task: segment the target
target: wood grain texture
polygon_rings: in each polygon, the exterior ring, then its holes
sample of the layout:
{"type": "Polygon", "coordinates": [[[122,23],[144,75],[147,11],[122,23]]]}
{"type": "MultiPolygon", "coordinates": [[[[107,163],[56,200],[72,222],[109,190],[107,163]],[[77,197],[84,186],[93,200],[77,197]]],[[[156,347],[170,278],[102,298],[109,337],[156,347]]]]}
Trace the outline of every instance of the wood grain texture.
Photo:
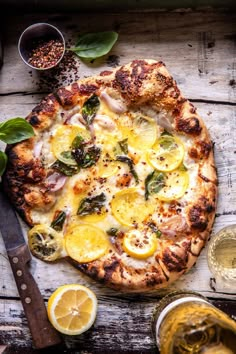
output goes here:
{"type": "MultiPolygon", "coordinates": [[[[64,85],[77,78],[95,74],[135,59],[148,57],[164,61],[177,82],[184,95],[194,103],[207,126],[215,145],[215,153],[219,182],[219,197],[216,218],[212,236],[223,227],[236,222],[236,52],[235,13],[203,12],[192,12],[188,13],[163,13],[97,14],[93,13],[72,15],[35,15],[4,17],[4,40],[5,46],[4,65],[0,73],[0,122],[15,116],[26,116],[45,94],[50,92],[58,85],[64,85]],[[21,61],[17,51],[17,41],[22,30],[30,24],[41,21],[52,23],[62,30],[68,40],[74,41],[79,32],[92,31],[115,30],[119,31],[119,40],[109,55],[92,63],[86,64],[77,60],[76,69],[47,75],[32,71],[21,61]]],[[[167,289],[144,295],[127,295],[112,290],[94,282],[63,261],[49,265],[34,258],[31,262],[30,269],[46,301],[53,291],[60,285],[76,282],[86,285],[97,294],[99,302],[98,316],[94,326],[86,333],[78,337],[65,339],[69,352],[86,353],[104,352],[153,353],[157,352],[151,333],[150,326],[151,315],[158,298],[173,290],[184,289],[194,290],[214,300],[215,304],[231,315],[236,316],[236,289],[227,289],[215,283],[208,269],[205,248],[195,265],[189,272],[167,289]]],[[[0,345],[10,345],[9,353],[17,348],[18,353],[29,353],[32,343],[28,328],[3,243],[0,237],[0,345]]]]}

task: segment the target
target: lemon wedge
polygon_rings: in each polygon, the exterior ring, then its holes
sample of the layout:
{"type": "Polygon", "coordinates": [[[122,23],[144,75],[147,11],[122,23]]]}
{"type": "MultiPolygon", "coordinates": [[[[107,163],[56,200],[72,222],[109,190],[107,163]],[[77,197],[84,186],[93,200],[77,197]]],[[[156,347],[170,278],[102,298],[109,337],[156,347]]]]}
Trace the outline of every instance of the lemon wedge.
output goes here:
{"type": "Polygon", "coordinates": [[[53,326],[60,332],[67,335],[78,335],[84,332],[90,328],[93,324],[96,318],[97,310],[97,299],[95,294],[91,290],[86,287],[79,284],[69,284],[59,287],[50,297],[48,303],[47,309],[48,317],[53,326]]]}
{"type": "Polygon", "coordinates": [[[90,224],[83,224],[71,223],[65,235],[65,248],[67,252],[70,257],[78,262],[83,263],[90,262],[97,259],[101,257],[108,252],[110,245],[108,238],[104,231],[90,224]]]}
{"type": "Polygon", "coordinates": [[[144,116],[140,115],[142,116],[126,115],[122,120],[119,121],[123,123],[118,123],[123,136],[123,138],[128,138],[128,143],[133,147],[140,150],[145,150],[151,147],[155,142],[157,135],[157,125],[154,119],[144,116]]]}
{"type": "Polygon", "coordinates": [[[138,193],[137,188],[130,188],[117,192],[111,202],[111,209],[114,216],[122,225],[128,226],[132,226],[135,224],[140,223],[145,220],[148,216],[150,214],[154,211],[154,207],[153,203],[146,201],[143,196],[138,193]]]}
{"type": "Polygon", "coordinates": [[[77,125],[63,125],[58,128],[52,138],[52,151],[55,157],[62,162],[66,164],[73,165],[77,165],[76,161],[69,156],[68,157],[68,153],[71,149],[71,146],[73,141],[77,135],[80,135],[83,139],[88,141],[90,139],[90,135],[89,131],[82,127],[77,125]]]}
{"type": "Polygon", "coordinates": [[[184,146],[180,139],[176,137],[171,136],[167,135],[163,135],[165,136],[160,137],[152,147],[147,153],[147,159],[150,164],[156,169],[160,171],[167,172],[172,171],[180,165],[183,160],[184,156],[184,150],[185,152],[184,146]]]}
{"type": "Polygon", "coordinates": [[[126,233],[123,240],[123,247],[126,253],[135,258],[140,259],[145,259],[153,255],[157,247],[157,242],[156,237],[153,233],[147,232],[145,233],[135,229],[133,229],[126,233]]]}

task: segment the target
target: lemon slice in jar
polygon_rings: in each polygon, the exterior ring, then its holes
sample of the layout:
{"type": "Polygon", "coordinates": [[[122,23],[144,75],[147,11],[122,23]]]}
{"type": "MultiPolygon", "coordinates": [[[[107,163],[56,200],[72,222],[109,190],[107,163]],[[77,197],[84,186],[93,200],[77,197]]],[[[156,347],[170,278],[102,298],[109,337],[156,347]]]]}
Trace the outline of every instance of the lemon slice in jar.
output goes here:
{"type": "Polygon", "coordinates": [[[67,335],[78,335],[84,332],[90,328],[93,324],[96,318],[97,310],[97,299],[95,294],[91,290],[86,287],[79,284],[68,284],[60,287],[55,291],[52,294],[49,299],[47,309],[48,317],[53,326],[60,332],[67,335]]]}
{"type": "Polygon", "coordinates": [[[111,209],[114,216],[122,225],[131,226],[140,223],[146,219],[150,215],[151,215],[154,210],[155,206],[150,202],[145,200],[144,196],[139,194],[137,188],[130,188],[117,192],[111,202],[111,209]]]}
{"type": "Polygon", "coordinates": [[[126,253],[135,258],[140,259],[145,259],[153,255],[157,247],[157,242],[156,235],[150,232],[142,232],[138,230],[134,229],[126,233],[123,240],[123,247],[126,253]]]}
{"type": "Polygon", "coordinates": [[[104,231],[90,224],[82,224],[72,223],[68,229],[65,235],[65,248],[69,256],[76,261],[81,263],[85,263],[90,262],[99,258],[106,254],[111,246],[107,236],[104,231]]]}
{"type": "Polygon", "coordinates": [[[153,145],[156,139],[157,135],[157,125],[154,119],[145,116],[139,115],[126,115],[120,120],[119,127],[121,131],[124,138],[128,138],[128,143],[133,147],[140,150],[145,150],[153,145]]]}
{"type": "Polygon", "coordinates": [[[167,172],[172,171],[177,168],[181,163],[183,161],[185,149],[183,144],[179,138],[167,135],[164,135],[159,138],[152,147],[147,153],[147,159],[150,164],[157,170],[167,172]]]}
{"type": "Polygon", "coordinates": [[[77,165],[76,161],[72,158],[70,152],[72,148],[72,144],[74,140],[78,135],[82,137],[85,141],[89,141],[91,137],[89,131],[82,127],[77,125],[63,125],[58,128],[52,138],[52,144],[51,142],[52,150],[52,151],[55,157],[62,162],[69,165],[77,165]]]}

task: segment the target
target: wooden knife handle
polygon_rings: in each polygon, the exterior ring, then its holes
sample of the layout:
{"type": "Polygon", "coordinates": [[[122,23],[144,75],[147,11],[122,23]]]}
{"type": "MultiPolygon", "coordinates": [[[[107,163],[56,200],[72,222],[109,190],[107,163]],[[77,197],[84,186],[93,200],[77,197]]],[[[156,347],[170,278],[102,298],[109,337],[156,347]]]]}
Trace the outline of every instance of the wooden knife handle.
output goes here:
{"type": "Polygon", "coordinates": [[[35,281],[29,270],[27,262],[28,263],[31,258],[28,247],[27,245],[23,245],[9,252],[8,250],[8,255],[15,279],[19,293],[28,322],[32,337],[35,348],[39,349],[55,345],[60,343],[61,339],[58,333],[49,322],[46,309],[43,298],[35,281]]]}

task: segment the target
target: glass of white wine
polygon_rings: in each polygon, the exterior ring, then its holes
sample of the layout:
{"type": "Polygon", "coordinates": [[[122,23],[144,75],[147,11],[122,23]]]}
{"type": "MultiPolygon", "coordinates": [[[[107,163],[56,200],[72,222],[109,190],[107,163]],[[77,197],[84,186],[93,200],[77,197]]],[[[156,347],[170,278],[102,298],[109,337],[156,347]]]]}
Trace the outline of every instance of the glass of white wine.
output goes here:
{"type": "Polygon", "coordinates": [[[221,287],[228,290],[230,292],[236,292],[236,225],[231,225],[222,229],[211,238],[208,244],[207,257],[209,269],[215,278],[216,282],[217,290],[221,287]]]}

